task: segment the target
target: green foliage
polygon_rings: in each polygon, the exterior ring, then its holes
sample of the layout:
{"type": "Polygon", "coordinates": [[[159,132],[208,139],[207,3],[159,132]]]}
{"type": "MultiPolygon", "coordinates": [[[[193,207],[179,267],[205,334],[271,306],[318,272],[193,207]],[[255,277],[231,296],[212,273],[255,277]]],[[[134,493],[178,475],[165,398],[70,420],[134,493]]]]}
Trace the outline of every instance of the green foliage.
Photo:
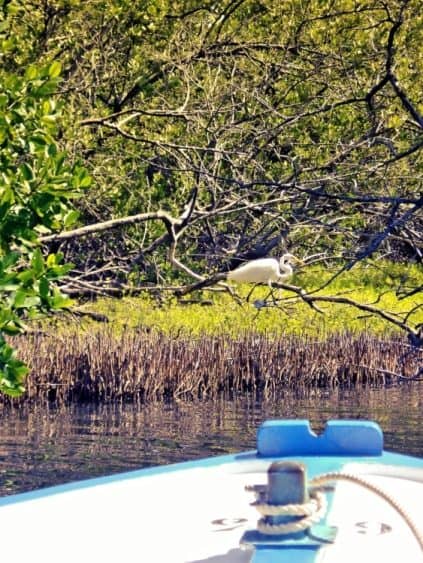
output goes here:
{"type": "MultiPolygon", "coordinates": [[[[159,306],[155,300],[149,297],[127,298],[120,300],[100,299],[94,305],[90,303],[87,308],[107,315],[117,331],[149,327],[171,335],[184,334],[196,335],[207,334],[225,334],[232,337],[236,337],[246,332],[258,333],[307,335],[313,338],[324,338],[329,335],[346,331],[353,332],[368,331],[375,334],[385,335],[397,329],[378,317],[365,314],[353,308],[333,303],[319,304],[321,313],[311,309],[307,304],[293,299],[294,295],[284,290],[275,290],[275,296],[286,298],[280,304],[280,308],[269,307],[258,311],[253,307],[253,301],[268,296],[268,287],[257,287],[249,304],[244,301],[241,305],[228,295],[204,291],[202,298],[209,304],[196,304],[182,305],[171,299],[159,306]]],[[[421,304],[421,296],[415,295],[398,302],[397,295],[400,286],[423,282],[423,270],[416,266],[411,269],[400,264],[382,262],[370,267],[359,266],[352,271],[343,273],[330,287],[320,291],[318,295],[343,295],[363,303],[374,304],[379,308],[399,313],[421,304]]],[[[315,267],[306,269],[296,275],[293,282],[309,291],[316,290],[334,273],[325,269],[315,267]]],[[[423,322],[423,311],[421,307],[411,316],[413,323],[423,322]]],[[[251,289],[251,285],[236,289],[245,298],[251,289]]]]}
{"type": "MultiPolygon", "coordinates": [[[[16,353],[14,349],[6,343],[6,342],[0,333],[0,391],[11,396],[19,396],[24,390],[23,381],[29,370],[25,364],[16,358],[16,353]]],[[[0,316],[3,316],[3,310],[0,308],[0,316]]]]}
{"type": "Polygon", "coordinates": [[[29,248],[39,235],[63,228],[65,223],[69,224],[69,200],[77,196],[82,188],[89,185],[89,178],[84,169],[77,166],[69,167],[65,161],[65,154],[60,152],[54,138],[57,128],[56,122],[59,115],[59,108],[52,95],[57,88],[57,73],[61,70],[57,62],[40,70],[30,66],[24,77],[5,75],[0,86],[0,129],[1,165],[0,217],[2,228],[1,248],[5,252],[15,244],[24,244],[29,248]]]}
{"type": "Polygon", "coordinates": [[[42,68],[28,67],[24,76],[4,72],[0,74],[0,391],[13,395],[23,392],[23,380],[27,370],[24,364],[15,357],[15,352],[6,342],[4,335],[15,335],[25,331],[25,321],[51,311],[70,306],[70,300],[59,291],[54,283],[71,269],[71,264],[62,264],[63,255],[59,253],[43,256],[38,240],[40,236],[68,227],[78,218],[69,201],[78,196],[83,188],[89,185],[90,179],[82,166],[66,164],[66,154],[59,150],[55,137],[60,108],[52,95],[56,92],[61,66],[57,61],[42,68]]]}
{"type": "MultiPolygon", "coordinates": [[[[177,257],[188,267],[204,276],[236,266],[234,259],[269,253],[276,256],[288,249],[303,257],[321,253],[343,267],[387,233],[374,255],[418,261],[422,224],[416,209],[421,187],[421,126],[410,108],[421,112],[422,55],[420,6],[418,0],[396,0],[374,3],[363,0],[270,0],[241,2],[206,0],[49,0],[42,2],[11,0],[0,5],[0,127],[1,168],[0,217],[2,260],[9,257],[2,270],[5,331],[18,331],[27,318],[65,304],[54,284],[66,271],[59,256],[47,260],[36,252],[39,236],[70,227],[76,221],[90,223],[142,212],[164,210],[178,218],[193,188],[198,192],[192,215],[178,238],[177,257]],[[94,179],[94,187],[72,207],[72,199],[91,182],[86,169],[94,179]],[[397,220],[411,211],[416,211],[405,223],[397,220]]],[[[174,284],[193,281],[167,261],[170,238],[162,221],[150,221],[66,244],[64,262],[72,261],[98,288],[174,284]]],[[[312,331],[360,326],[385,327],[381,321],[356,320],[356,313],[336,305],[325,306],[331,320],[302,304],[284,303],[283,308],[256,310],[246,304],[243,309],[224,296],[213,308],[170,305],[170,310],[157,308],[145,301],[125,301],[125,307],[133,305],[135,321],[176,328],[183,326],[189,309],[191,331],[241,329],[312,331]]],[[[418,288],[419,278],[392,265],[389,272],[376,263],[371,267],[342,273],[327,291],[353,291],[352,297],[398,311],[407,304],[412,311],[417,296],[402,300],[408,286],[418,288]]],[[[326,275],[306,271],[297,276],[298,283],[309,289],[317,288],[326,275]]]]}
{"type": "MultiPolygon", "coordinates": [[[[292,224],[291,242],[304,250],[354,252],[350,234],[360,228],[368,236],[381,229],[381,218],[387,215],[376,208],[371,215],[358,205],[344,206],[338,199],[321,206],[320,200],[298,192],[290,205],[277,202],[281,186],[295,174],[300,188],[323,189],[330,195],[357,195],[405,196],[418,191],[421,162],[417,151],[392,163],[390,158],[420,143],[420,129],[413,125],[406,107],[388,84],[376,91],[372,103],[364,99],[386,72],[388,36],[395,21],[401,22],[394,39],[394,71],[410,102],[419,107],[423,58],[420,46],[421,25],[418,0],[368,3],[364,1],[280,0],[229,2],[182,0],[57,0],[29,3],[22,0],[11,0],[3,10],[1,63],[11,70],[55,60],[49,72],[52,81],[63,66],[65,86],[58,96],[67,103],[63,122],[68,153],[84,155],[84,163],[95,179],[95,190],[77,204],[84,220],[121,216],[159,208],[178,214],[193,184],[199,188],[198,203],[201,208],[222,207],[238,198],[245,204],[245,209],[221,220],[216,212],[206,225],[197,223],[178,244],[181,256],[206,256],[207,266],[214,266],[215,240],[223,258],[232,252],[238,238],[240,253],[262,236],[265,219],[244,210],[266,205],[273,217],[275,231],[292,224]],[[109,120],[127,135],[101,126],[81,127],[80,119],[118,116],[109,120]],[[218,147],[223,154],[187,149],[183,147],[218,147]],[[331,223],[338,212],[347,217],[335,230],[331,223]],[[208,241],[205,230],[212,232],[208,241]]],[[[138,244],[148,248],[164,233],[162,224],[152,223],[129,230],[129,252],[138,244]]],[[[74,259],[87,260],[78,245],[74,259]]],[[[21,175],[31,178],[31,170],[24,168],[21,175]]],[[[195,269],[196,261],[189,259],[188,265],[195,269]]]]}

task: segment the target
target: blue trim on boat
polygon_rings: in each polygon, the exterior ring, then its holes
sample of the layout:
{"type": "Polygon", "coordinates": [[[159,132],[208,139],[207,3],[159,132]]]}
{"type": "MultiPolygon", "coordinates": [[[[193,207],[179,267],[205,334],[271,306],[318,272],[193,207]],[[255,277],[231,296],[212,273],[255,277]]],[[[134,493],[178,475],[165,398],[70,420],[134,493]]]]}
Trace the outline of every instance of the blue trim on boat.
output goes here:
{"type": "Polygon", "coordinates": [[[182,462],[166,465],[150,467],[100,477],[96,477],[54,486],[4,497],[0,498],[0,507],[8,504],[41,498],[48,496],[107,484],[124,480],[135,479],[172,472],[200,467],[211,467],[223,464],[236,462],[245,457],[249,459],[256,458],[255,451],[238,454],[231,454],[182,462]]]}
{"type": "Polygon", "coordinates": [[[283,556],[283,561],[299,563],[315,563],[318,552],[314,549],[307,549],[303,548],[299,549],[294,547],[295,548],[284,548],[282,555],[280,550],[265,548],[256,548],[251,561],[251,563],[281,563],[281,556],[283,556]]]}
{"type": "Polygon", "coordinates": [[[246,463],[259,460],[271,463],[280,459],[300,461],[306,464],[309,477],[331,471],[341,470],[345,464],[355,462],[383,464],[423,468],[423,459],[400,454],[382,451],[383,436],[378,425],[372,422],[342,420],[328,422],[325,432],[320,436],[316,436],[312,431],[307,420],[289,420],[265,421],[258,430],[258,450],[205,458],[161,466],[150,467],[132,471],[72,482],[0,498],[0,506],[34,500],[45,497],[113,483],[124,480],[136,479],[173,472],[199,468],[210,468],[225,464],[246,463]],[[357,451],[365,451],[366,455],[358,454],[357,451]]]}
{"type": "MultiPolygon", "coordinates": [[[[272,462],[281,458],[259,456],[257,451],[253,450],[245,452],[212,457],[166,465],[146,468],[73,482],[8,496],[0,498],[0,507],[10,504],[38,499],[49,496],[107,484],[124,480],[135,479],[184,470],[199,468],[210,468],[225,464],[254,461],[258,460],[272,462]]],[[[394,465],[423,468],[423,459],[384,451],[380,457],[371,456],[367,457],[345,456],[334,457],[308,456],[289,456],[282,458],[288,460],[296,460],[304,462],[307,466],[309,478],[324,472],[339,470],[346,464],[356,462],[394,465]]]]}

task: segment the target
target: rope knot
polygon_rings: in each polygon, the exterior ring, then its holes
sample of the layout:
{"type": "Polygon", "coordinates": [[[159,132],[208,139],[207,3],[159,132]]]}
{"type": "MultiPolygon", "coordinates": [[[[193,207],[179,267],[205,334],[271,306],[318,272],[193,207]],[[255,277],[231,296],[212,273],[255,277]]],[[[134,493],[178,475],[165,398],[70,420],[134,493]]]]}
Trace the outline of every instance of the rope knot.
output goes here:
{"type": "MultiPolygon", "coordinates": [[[[251,503],[263,517],[258,521],[257,526],[258,531],[267,535],[282,535],[301,532],[306,530],[321,520],[325,515],[327,508],[326,496],[320,490],[314,490],[310,492],[310,498],[307,502],[299,504],[270,504],[259,499],[251,503]],[[280,516],[286,516],[299,517],[291,522],[276,524],[270,523],[266,517],[280,516]]],[[[247,490],[254,490],[252,487],[247,490]]]]}

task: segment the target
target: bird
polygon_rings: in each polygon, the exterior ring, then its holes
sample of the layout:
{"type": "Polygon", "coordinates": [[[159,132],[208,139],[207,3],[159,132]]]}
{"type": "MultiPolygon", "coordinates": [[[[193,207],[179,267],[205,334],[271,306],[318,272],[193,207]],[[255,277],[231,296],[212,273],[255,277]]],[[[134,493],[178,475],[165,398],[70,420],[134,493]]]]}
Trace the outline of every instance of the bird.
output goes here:
{"type": "Polygon", "coordinates": [[[302,262],[292,254],[287,253],[282,256],[279,261],[274,258],[262,258],[250,261],[231,271],[227,275],[227,279],[239,283],[267,283],[271,289],[273,282],[282,281],[287,279],[293,275],[293,269],[291,265],[294,261],[302,262]]]}

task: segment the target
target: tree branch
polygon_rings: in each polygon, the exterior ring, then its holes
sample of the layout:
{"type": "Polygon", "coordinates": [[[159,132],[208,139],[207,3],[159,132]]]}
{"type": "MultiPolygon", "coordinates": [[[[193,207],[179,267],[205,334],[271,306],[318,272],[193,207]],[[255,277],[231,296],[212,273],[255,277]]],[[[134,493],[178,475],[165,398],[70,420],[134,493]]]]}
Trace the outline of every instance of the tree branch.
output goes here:
{"type": "Polygon", "coordinates": [[[131,225],[145,221],[156,220],[160,220],[164,222],[166,226],[172,226],[180,223],[180,220],[172,217],[167,213],[163,211],[158,211],[156,212],[142,213],[130,216],[110,220],[89,225],[72,230],[51,235],[43,236],[38,239],[43,243],[52,242],[57,242],[82,237],[87,235],[101,232],[123,226],[131,225]]]}

